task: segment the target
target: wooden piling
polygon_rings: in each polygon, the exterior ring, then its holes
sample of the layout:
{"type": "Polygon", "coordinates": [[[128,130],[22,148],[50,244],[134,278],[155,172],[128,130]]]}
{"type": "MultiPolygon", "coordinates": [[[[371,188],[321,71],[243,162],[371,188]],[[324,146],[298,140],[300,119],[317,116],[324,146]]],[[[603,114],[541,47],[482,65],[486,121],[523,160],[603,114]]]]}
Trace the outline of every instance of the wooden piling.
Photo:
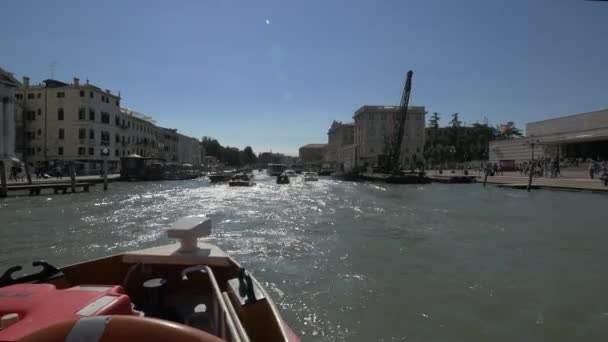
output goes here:
{"type": "Polygon", "coordinates": [[[105,192],[108,188],[108,181],[107,177],[108,169],[107,160],[105,157],[103,160],[103,189],[105,192]]]}
{"type": "Polygon", "coordinates": [[[487,181],[488,176],[490,171],[488,167],[486,165],[485,172],[483,186],[486,187],[487,181]]]}
{"type": "Polygon", "coordinates": [[[532,185],[532,181],[535,170],[536,162],[534,161],[532,161],[530,166],[528,183],[527,188],[526,188],[528,192],[531,190],[532,185]]]}
{"type": "Polygon", "coordinates": [[[0,189],[0,197],[6,197],[8,192],[5,165],[3,160],[0,160],[0,184],[1,182],[0,189]]]}
{"type": "Polygon", "coordinates": [[[29,166],[27,162],[24,162],[24,169],[26,176],[28,186],[32,184],[31,174],[30,173],[29,166]]]}
{"type": "Polygon", "coordinates": [[[71,181],[71,187],[72,193],[75,193],[76,191],[76,183],[75,166],[73,162],[69,164],[69,169],[71,181]]]}

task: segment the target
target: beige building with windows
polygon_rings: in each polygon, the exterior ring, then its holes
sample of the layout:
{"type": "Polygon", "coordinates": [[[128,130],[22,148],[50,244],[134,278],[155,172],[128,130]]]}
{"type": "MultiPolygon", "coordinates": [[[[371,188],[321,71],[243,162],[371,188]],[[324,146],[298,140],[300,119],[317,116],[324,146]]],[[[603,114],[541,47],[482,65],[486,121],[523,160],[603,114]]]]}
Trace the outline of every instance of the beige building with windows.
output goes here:
{"type": "Polygon", "coordinates": [[[334,120],[328,132],[328,142],[326,150],[325,161],[332,163],[339,162],[340,158],[339,157],[338,152],[342,147],[352,145],[354,144],[354,123],[347,123],[345,124],[334,120]]]}
{"type": "Polygon", "coordinates": [[[116,146],[112,137],[125,132],[127,128],[117,124],[120,116],[120,96],[87,83],[81,85],[79,79],[75,78],[71,84],[49,79],[38,85],[30,85],[29,78],[24,77],[23,84],[16,95],[17,101],[22,101],[24,110],[25,153],[28,161],[37,167],[50,168],[64,167],[65,161],[75,161],[80,175],[100,172],[102,158],[108,158],[110,172],[117,172],[119,159],[112,151],[116,146]]]}
{"type": "Polygon", "coordinates": [[[55,80],[46,80],[40,85],[30,85],[28,77],[24,77],[24,83],[15,94],[15,100],[24,107],[24,152],[29,163],[46,170],[64,169],[68,162],[75,162],[78,174],[95,174],[100,173],[103,159],[107,159],[109,172],[118,173],[120,166],[120,157],[136,154],[143,157],[153,157],[163,159],[169,162],[182,162],[200,166],[200,149],[198,140],[178,134],[176,130],[157,126],[152,118],[136,111],[120,106],[121,96],[113,94],[108,90],[103,90],[89,83],[81,84],[79,79],[75,78],[71,84],[55,80]],[[185,149],[180,155],[179,147],[180,135],[183,142],[181,146],[185,149]]]}
{"type": "MultiPolygon", "coordinates": [[[[366,105],[358,109],[353,117],[355,122],[354,127],[354,144],[356,145],[357,161],[360,166],[368,165],[369,166],[378,165],[379,160],[385,157],[387,153],[387,144],[392,140],[398,125],[397,120],[398,106],[370,106],[366,105]]],[[[408,165],[417,160],[424,160],[422,155],[425,141],[425,107],[421,106],[410,106],[408,110],[401,149],[400,160],[402,165],[408,165]]]]}

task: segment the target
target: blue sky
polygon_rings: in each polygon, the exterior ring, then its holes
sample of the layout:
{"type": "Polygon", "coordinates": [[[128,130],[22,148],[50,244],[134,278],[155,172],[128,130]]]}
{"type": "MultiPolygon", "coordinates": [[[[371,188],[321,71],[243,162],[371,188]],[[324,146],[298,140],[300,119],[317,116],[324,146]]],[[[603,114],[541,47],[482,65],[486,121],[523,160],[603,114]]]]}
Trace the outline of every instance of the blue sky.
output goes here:
{"type": "Polygon", "coordinates": [[[24,1],[3,1],[0,25],[0,66],[19,76],[28,75],[37,83],[50,76],[50,65],[54,63],[55,78],[68,81],[76,76],[113,91],[121,91],[124,105],[155,117],[158,123],[196,137],[211,135],[223,144],[240,147],[251,144],[256,152],[270,150],[296,154],[298,147],[307,143],[325,142],[327,129],[333,120],[351,121],[354,110],[365,104],[397,104],[407,69],[415,70],[411,104],[426,106],[428,111],[443,113],[443,123],[447,123],[449,114],[459,112],[466,123],[487,119],[492,123],[514,121],[522,127],[525,122],[608,107],[608,3],[577,0],[397,0],[393,1],[325,0],[293,1],[289,0],[105,1],[24,1]]]}

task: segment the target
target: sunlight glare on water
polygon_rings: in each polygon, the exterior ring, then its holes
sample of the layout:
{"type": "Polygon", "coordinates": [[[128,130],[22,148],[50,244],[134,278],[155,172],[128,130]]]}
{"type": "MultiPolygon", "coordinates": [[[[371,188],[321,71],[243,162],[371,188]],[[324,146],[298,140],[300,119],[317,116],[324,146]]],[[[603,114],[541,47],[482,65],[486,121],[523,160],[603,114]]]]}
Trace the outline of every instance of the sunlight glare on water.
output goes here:
{"type": "Polygon", "coordinates": [[[301,178],[288,185],[277,185],[270,177],[258,173],[253,188],[232,188],[225,185],[209,185],[206,180],[151,183],[113,183],[105,194],[99,187],[90,193],[10,198],[0,201],[0,266],[4,268],[41,258],[58,265],[169,243],[162,230],[181,217],[189,215],[205,215],[213,220],[213,234],[210,240],[224,249],[253,273],[267,289],[286,319],[303,340],[349,340],[353,341],[398,340],[428,341],[601,340],[608,338],[608,296],[605,289],[608,260],[605,200],[601,195],[548,192],[527,192],[474,185],[446,185],[402,186],[377,183],[346,183],[325,178],[317,182],[302,182],[301,178]]]}

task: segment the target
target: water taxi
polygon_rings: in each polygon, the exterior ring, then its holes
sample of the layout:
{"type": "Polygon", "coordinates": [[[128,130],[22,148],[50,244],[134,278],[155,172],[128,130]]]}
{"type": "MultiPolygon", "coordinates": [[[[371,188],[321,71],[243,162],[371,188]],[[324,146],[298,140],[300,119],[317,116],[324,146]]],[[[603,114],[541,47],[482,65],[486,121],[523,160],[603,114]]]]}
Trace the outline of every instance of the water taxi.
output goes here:
{"type": "Polygon", "coordinates": [[[253,174],[243,173],[236,173],[229,182],[229,186],[251,186],[255,184],[253,180],[254,177],[253,174]]]}
{"type": "Polygon", "coordinates": [[[319,176],[314,172],[303,172],[303,180],[306,181],[317,181],[319,180],[319,176]]]}
{"type": "Polygon", "coordinates": [[[293,170],[292,169],[288,169],[284,171],[284,174],[289,177],[291,178],[293,177],[297,177],[297,173],[293,170]]]}

